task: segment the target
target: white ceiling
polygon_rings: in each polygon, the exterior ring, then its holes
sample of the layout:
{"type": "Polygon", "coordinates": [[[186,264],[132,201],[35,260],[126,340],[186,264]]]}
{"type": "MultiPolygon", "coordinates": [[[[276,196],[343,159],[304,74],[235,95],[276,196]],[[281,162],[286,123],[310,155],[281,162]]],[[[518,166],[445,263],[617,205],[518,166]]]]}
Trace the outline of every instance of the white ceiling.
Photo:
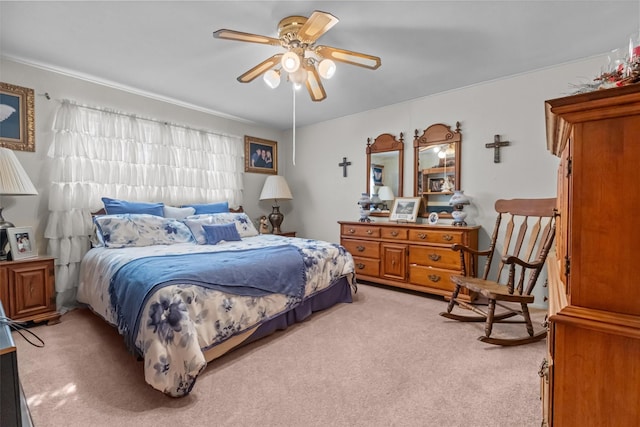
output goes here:
{"type": "MultiPolygon", "coordinates": [[[[279,129],[292,127],[292,85],[283,83],[275,90],[267,88],[261,78],[245,85],[237,82],[236,77],[281,49],[277,47],[212,38],[212,31],[223,28],[276,37],[278,20],[290,15],[308,16],[314,10],[329,12],[341,21],[319,39],[318,43],[379,56],[383,65],[375,71],[339,63],[336,75],[324,83],[327,94],[325,101],[312,102],[304,89],[296,96],[296,122],[299,127],[482,82],[600,54],[627,44],[629,35],[640,27],[640,1],[611,1],[148,1],[126,2],[0,1],[0,52],[2,57],[57,70],[189,105],[202,110],[222,113],[279,129]]],[[[577,80],[594,76],[575,76],[577,80]]]]}

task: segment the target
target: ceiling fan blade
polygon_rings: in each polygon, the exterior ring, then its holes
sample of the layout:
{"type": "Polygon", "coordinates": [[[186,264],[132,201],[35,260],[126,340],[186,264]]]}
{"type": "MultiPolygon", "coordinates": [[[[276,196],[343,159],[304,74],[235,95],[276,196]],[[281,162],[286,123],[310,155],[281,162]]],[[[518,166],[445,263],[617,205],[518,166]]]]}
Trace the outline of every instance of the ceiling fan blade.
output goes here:
{"type": "Polygon", "coordinates": [[[213,37],[216,38],[232,40],[255,43],[271,45],[277,46],[281,46],[281,41],[275,38],[259,35],[231,30],[225,29],[221,29],[213,32],[213,37]]]}
{"type": "Polygon", "coordinates": [[[242,83],[246,83],[250,82],[270,69],[276,65],[280,63],[281,58],[283,54],[276,54],[262,62],[249,70],[237,78],[238,81],[242,83]]]}
{"type": "Polygon", "coordinates": [[[309,93],[313,101],[321,101],[326,98],[326,93],[323,86],[319,75],[315,68],[316,67],[304,65],[307,71],[307,75],[306,86],[309,93]]]}
{"type": "Polygon", "coordinates": [[[337,61],[375,70],[381,65],[381,59],[378,57],[357,52],[321,45],[315,48],[315,52],[322,57],[331,59],[337,61]]]}
{"type": "Polygon", "coordinates": [[[299,40],[304,43],[313,43],[321,36],[339,22],[339,19],[329,13],[318,11],[314,11],[303,26],[299,30],[297,34],[299,40]]]}

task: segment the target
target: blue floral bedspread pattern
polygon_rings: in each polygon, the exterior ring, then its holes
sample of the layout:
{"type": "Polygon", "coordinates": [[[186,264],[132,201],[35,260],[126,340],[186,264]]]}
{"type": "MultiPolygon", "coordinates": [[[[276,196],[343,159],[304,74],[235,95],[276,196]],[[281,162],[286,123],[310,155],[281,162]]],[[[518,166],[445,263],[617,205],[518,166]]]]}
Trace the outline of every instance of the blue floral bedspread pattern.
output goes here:
{"type": "Polygon", "coordinates": [[[237,295],[252,296],[263,296],[274,293],[281,293],[301,301],[304,293],[305,277],[303,257],[299,249],[290,245],[208,253],[167,255],[146,257],[132,260],[120,267],[111,280],[109,288],[111,303],[117,314],[119,332],[125,337],[125,341],[130,351],[136,352],[134,342],[140,323],[143,308],[152,291],[160,286],[167,286],[173,284],[192,284],[237,295]]]}
{"type": "Polygon", "coordinates": [[[253,248],[280,246],[290,244],[296,247],[302,255],[306,280],[303,299],[280,293],[276,293],[263,296],[245,296],[185,283],[175,284],[161,287],[150,294],[143,308],[143,316],[135,340],[135,347],[144,357],[145,381],[156,389],[175,397],[187,395],[191,390],[197,377],[207,364],[203,351],[216,346],[229,338],[254,328],[268,320],[299,305],[301,301],[323,290],[342,277],[347,277],[354,285],[355,269],[352,256],[340,245],[322,241],[296,238],[284,238],[273,234],[246,238],[238,242],[228,242],[218,245],[198,245],[187,243],[118,249],[94,248],[86,254],[81,265],[78,301],[84,303],[114,326],[118,324],[117,313],[110,300],[109,285],[114,274],[129,261],[142,257],[225,251],[242,251],[253,248]]]}

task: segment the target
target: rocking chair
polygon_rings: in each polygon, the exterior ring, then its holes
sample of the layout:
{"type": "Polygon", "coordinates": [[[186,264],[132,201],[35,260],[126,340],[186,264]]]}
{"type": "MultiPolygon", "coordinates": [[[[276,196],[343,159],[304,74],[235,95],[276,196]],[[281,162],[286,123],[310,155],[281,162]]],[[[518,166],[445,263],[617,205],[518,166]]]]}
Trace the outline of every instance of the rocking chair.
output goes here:
{"type": "Polygon", "coordinates": [[[556,198],[547,199],[526,199],[498,200],[494,206],[498,214],[489,249],[484,251],[478,251],[459,244],[452,245],[451,249],[460,252],[463,276],[452,276],[455,288],[448,304],[447,311],[439,314],[447,318],[467,322],[485,322],[485,335],[478,338],[482,342],[498,345],[519,345],[537,341],[546,337],[546,327],[542,332],[534,333],[528,306],[534,301],[533,291],[555,236],[556,198]],[[503,338],[491,337],[494,323],[525,323],[528,334],[525,338],[503,338]],[[476,306],[459,299],[458,294],[463,287],[471,292],[489,299],[486,312],[476,306]],[[475,266],[468,270],[465,264],[465,252],[472,254],[470,258],[472,263],[479,256],[486,256],[482,278],[468,277],[465,271],[476,271],[475,266]],[[493,280],[488,280],[499,237],[503,240],[502,256],[497,265],[493,280]],[[473,311],[480,316],[470,316],[451,313],[456,305],[473,311]],[[521,320],[506,320],[515,316],[523,316],[521,320]],[[496,314],[496,305],[506,310],[496,314]],[[500,226],[504,222],[504,231],[500,226]],[[503,272],[506,265],[508,272],[503,272]],[[501,279],[506,275],[506,280],[501,279]]]}

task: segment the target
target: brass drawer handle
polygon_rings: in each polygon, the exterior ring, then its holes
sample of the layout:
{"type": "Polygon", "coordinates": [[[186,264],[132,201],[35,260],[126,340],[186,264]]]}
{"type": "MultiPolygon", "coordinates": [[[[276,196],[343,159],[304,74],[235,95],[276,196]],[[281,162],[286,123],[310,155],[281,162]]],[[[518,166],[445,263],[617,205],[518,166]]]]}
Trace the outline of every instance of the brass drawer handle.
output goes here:
{"type": "Polygon", "coordinates": [[[357,251],[362,252],[365,250],[365,247],[364,247],[360,245],[356,247],[357,251]]]}
{"type": "Polygon", "coordinates": [[[391,236],[396,237],[397,237],[399,233],[398,232],[394,230],[395,231],[391,231],[391,236]]]}
{"type": "Polygon", "coordinates": [[[431,282],[436,282],[440,281],[441,277],[438,275],[437,275],[432,274],[428,276],[429,280],[433,281],[431,282]]]}
{"type": "Polygon", "coordinates": [[[443,240],[447,241],[448,242],[452,240],[453,240],[453,236],[449,235],[443,235],[443,240]]]}
{"type": "Polygon", "coordinates": [[[365,264],[361,263],[359,263],[357,264],[356,265],[358,269],[363,269],[365,268],[365,264]]]}
{"type": "Polygon", "coordinates": [[[373,234],[373,232],[370,228],[369,230],[368,228],[367,233],[369,235],[373,234]]]}
{"type": "Polygon", "coordinates": [[[432,261],[439,261],[441,258],[441,256],[437,254],[433,253],[434,254],[430,254],[429,257],[432,261]]]}
{"type": "Polygon", "coordinates": [[[418,236],[419,238],[424,240],[427,236],[425,233],[418,233],[418,236]]]}
{"type": "Polygon", "coordinates": [[[348,230],[348,233],[352,233],[351,234],[355,233],[355,229],[351,228],[348,230]]]}

